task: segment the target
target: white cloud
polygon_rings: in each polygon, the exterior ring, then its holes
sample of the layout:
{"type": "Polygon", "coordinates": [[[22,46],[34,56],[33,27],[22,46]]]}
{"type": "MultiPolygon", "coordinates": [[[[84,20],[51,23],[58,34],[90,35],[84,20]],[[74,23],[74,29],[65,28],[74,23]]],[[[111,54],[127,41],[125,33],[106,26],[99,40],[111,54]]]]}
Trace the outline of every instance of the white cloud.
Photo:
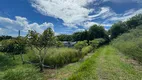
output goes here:
{"type": "Polygon", "coordinates": [[[103,0],[104,2],[111,1],[109,2],[120,3],[124,3],[135,2],[141,4],[142,2],[142,0],[103,0]]]}
{"type": "Polygon", "coordinates": [[[116,14],[108,7],[102,7],[101,6],[100,11],[97,11],[99,12],[91,16],[88,17],[92,18],[89,20],[93,19],[100,18],[104,19],[111,16],[115,16],[116,14]]]}
{"type": "Polygon", "coordinates": [[[0,35],[4,34],[3,35],[13,34],[17,34],[18,30],[20,30],[25,33],[29,30],[35,30],[40,33],[41,33],[48,27],[54,28],[53,27],[55,26],[51,23],[48,23],[46,22],[42,24],[34,23],[29,23],[27,19],[28,18],[18,16],[14,17],[16,18],[16,20],[8,19],[10,18],[0,17],[0,23],[1,29],[0,27],[1,34],[0,35]]]}
{"type": "Polygon", "coordinates": [[[112,26],[112,24],[105,23],[107,24],[103,23],[91,22],[92,21],[88,22],[90,21],[83,23],[82,26],[85,26],[83,27],[87,29],[96,24],[97,25],[108,27],[112,26]]]}
{"type": "Polygon", "coordinates": [[[53,17],[62,19],[65,22],[63,23],[65,26],[69,26],[77,28],[76,27],[76,25],[85,21],[89,19],[89,15],[93,10],[94,12],[94,9],[90,9],[86,8],[88,4],[89,4],[95,1],[96,0],[32,0],[31,3],[32,3],[32,7],[36,8],[40,13],[47,16],[51,16],[53,17]]]}
{"type": "Polygon", "coordinates": [[[141,14],[142,12],[142,8],[138,10],[133,10],[133,9],[125,12],[124,14],[118,14],[118,15],[111,18],[108,20],[115,21],[125,21],[134,16],[138,14],[141,14]]]}

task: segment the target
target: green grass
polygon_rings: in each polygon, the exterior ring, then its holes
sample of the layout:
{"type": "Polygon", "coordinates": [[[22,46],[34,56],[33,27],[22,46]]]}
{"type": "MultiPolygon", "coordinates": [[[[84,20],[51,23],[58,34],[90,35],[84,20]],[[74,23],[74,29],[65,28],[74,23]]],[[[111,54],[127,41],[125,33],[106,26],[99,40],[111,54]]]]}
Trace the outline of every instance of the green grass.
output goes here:
{"type": "Polygon", "coordinates": [[[21,61],[20,56],[18,55],[15,56],[16,60],[14,60],[10,57],[4,54],[5,53],[0,53],[0,80],[43,80],[43,74],[39,73],[39,70],[37,68],[32,65],[25,64],[23,65],[21,61]]]}
{"type": "Polygon", "coordinates": [[[92,57],[88,59],[84,62],[83,61],[83,65],[82,63],[80,67],[69,79],[70,80],[141,80],[142,78],[142,66],[140,65],[135,61],[131,59],[129,59],[120,53],[115,49],[110,46],[108,46],[98,49],[92,57]]]}
{"type": "Polygon", "coordinates": [[[129,33],[126,33],[120,36],[111,42],[112,46],[116,48],[124,54],[129,56],[130,57],[131,57],[138,61],[142,63],[142,29],[140,28],[136,29],[131,30],[129,33]]]}

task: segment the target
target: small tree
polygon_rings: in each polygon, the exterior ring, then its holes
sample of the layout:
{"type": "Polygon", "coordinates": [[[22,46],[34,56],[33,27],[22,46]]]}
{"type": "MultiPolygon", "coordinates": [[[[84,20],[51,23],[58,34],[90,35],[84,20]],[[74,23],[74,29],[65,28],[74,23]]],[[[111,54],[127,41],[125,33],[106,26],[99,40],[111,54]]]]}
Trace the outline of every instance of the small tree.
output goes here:
{"type": "Polygon", "coordinates": [[[56,42],[56,37],[55,39],[54,33],[51,28],[47,28],[42,34],[40,34],[35,31],[29,31],[28,35],[27,36],[27,41],[29,45],[33,51],[34,54],[38,57],[39,61],[39,63],[40,71],[43,72],[44,63],[44,59],[46,55],[47,51],[47,48],[54,46],[56,42]],[[36,53],[34,49],[35,47],[38,51],[38,54],[37,51],[36,53]]]}

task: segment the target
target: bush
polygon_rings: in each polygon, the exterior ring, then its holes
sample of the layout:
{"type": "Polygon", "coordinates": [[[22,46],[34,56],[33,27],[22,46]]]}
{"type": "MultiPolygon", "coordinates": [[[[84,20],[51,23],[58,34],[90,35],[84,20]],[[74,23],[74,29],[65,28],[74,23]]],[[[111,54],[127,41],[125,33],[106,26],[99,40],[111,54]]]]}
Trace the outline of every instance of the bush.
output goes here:
{"type": "Polygon", "coordinates": [[[1,46],[0,51],[3,52],[4,52],[16,54],[25,53],[26,51],[25,46],[26,48],[25,42],[22,38],[18,37],[20,38],[14,39],[5,40],[1,41],[2,48],[1,46]]]}
{"type": "Polygon", "coordinates": [[[104,44],[105,42],[106,41],[102,38],[97,38],[99,39],[95,39],[91,41],[90,40],[90,45],[94,48],[96,48],[104,44]]]}
{"type": "Polygon", "coordinates": [[[36,69],[32,68],[18,67],[17,68],[8,70],[5,72],[2,80],[43,80],[42,75],[39,73],[38,73],[36,69]]]}
{"type": "Polygon", "coordinates": [[[88,45],[86,39],[85,41],[81,41],[77,42],[74,46],[75,48],[80,50],[84,47],[88,45]]]}
{"type": "Polygon", "coordinates": [[[93,47],[91,46],[87,46],[83,48],[82,48],[81,52],[83,56],[86,55],[88,54],[86,53],[90,53],[93,49],[93,47]]]}
{"type": "MultiPolygon", "coordinates": [[[[77,50],[70,48],[50,48],[49,50],[48,48],[47,54],[45,58],[44,64],[50,66],[56,67],[56,66],[60,67],[66,64],[78,61],[80,59],[80,55],[77,50]]],[[[29,54],[30,60],[33,62],[38,62],[38,58],[32,54],[29,54]]]]}
{"type": "Polygon", "coordinates": [[[126,33],[120,36],[116,39],[111,42],[112,46],[113,46],[119,50],[123,53],[135,59],[136,60],[140,61],[141,63],[142,61],[142,29],[138,28],[139,29],[135,29],[128,32],[130,33],[126,33]]]}

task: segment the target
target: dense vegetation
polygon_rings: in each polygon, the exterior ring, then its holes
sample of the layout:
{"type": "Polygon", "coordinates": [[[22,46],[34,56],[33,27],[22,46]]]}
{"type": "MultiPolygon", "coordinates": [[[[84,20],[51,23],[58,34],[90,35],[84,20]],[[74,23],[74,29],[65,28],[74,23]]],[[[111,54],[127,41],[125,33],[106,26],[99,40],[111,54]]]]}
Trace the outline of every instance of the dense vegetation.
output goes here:
{"type": "Polygon", "coordinates": [[[140,25],[142,25],[142,14],[138,14],[140,15],[137,15],[133,17],[128,20],[123,22],[121,21],[114,24],[112,26],[109,31],[112,39],[115,38],[120,35],[124,33],[130,31],[128,30],[134,29],[140,25]]]}
{"type": "Polygon", "coordinates": [[[141,63],[142,61],[142,26],[139,26],[138,28],[131,30],[127,33],[124,34],[120,36],[116,39],[115,38],[112,42],[112,46],[113,46],[119,50],[123,53],[127,55],[128,55],[136,60],[140,61],[141,63]]]}

